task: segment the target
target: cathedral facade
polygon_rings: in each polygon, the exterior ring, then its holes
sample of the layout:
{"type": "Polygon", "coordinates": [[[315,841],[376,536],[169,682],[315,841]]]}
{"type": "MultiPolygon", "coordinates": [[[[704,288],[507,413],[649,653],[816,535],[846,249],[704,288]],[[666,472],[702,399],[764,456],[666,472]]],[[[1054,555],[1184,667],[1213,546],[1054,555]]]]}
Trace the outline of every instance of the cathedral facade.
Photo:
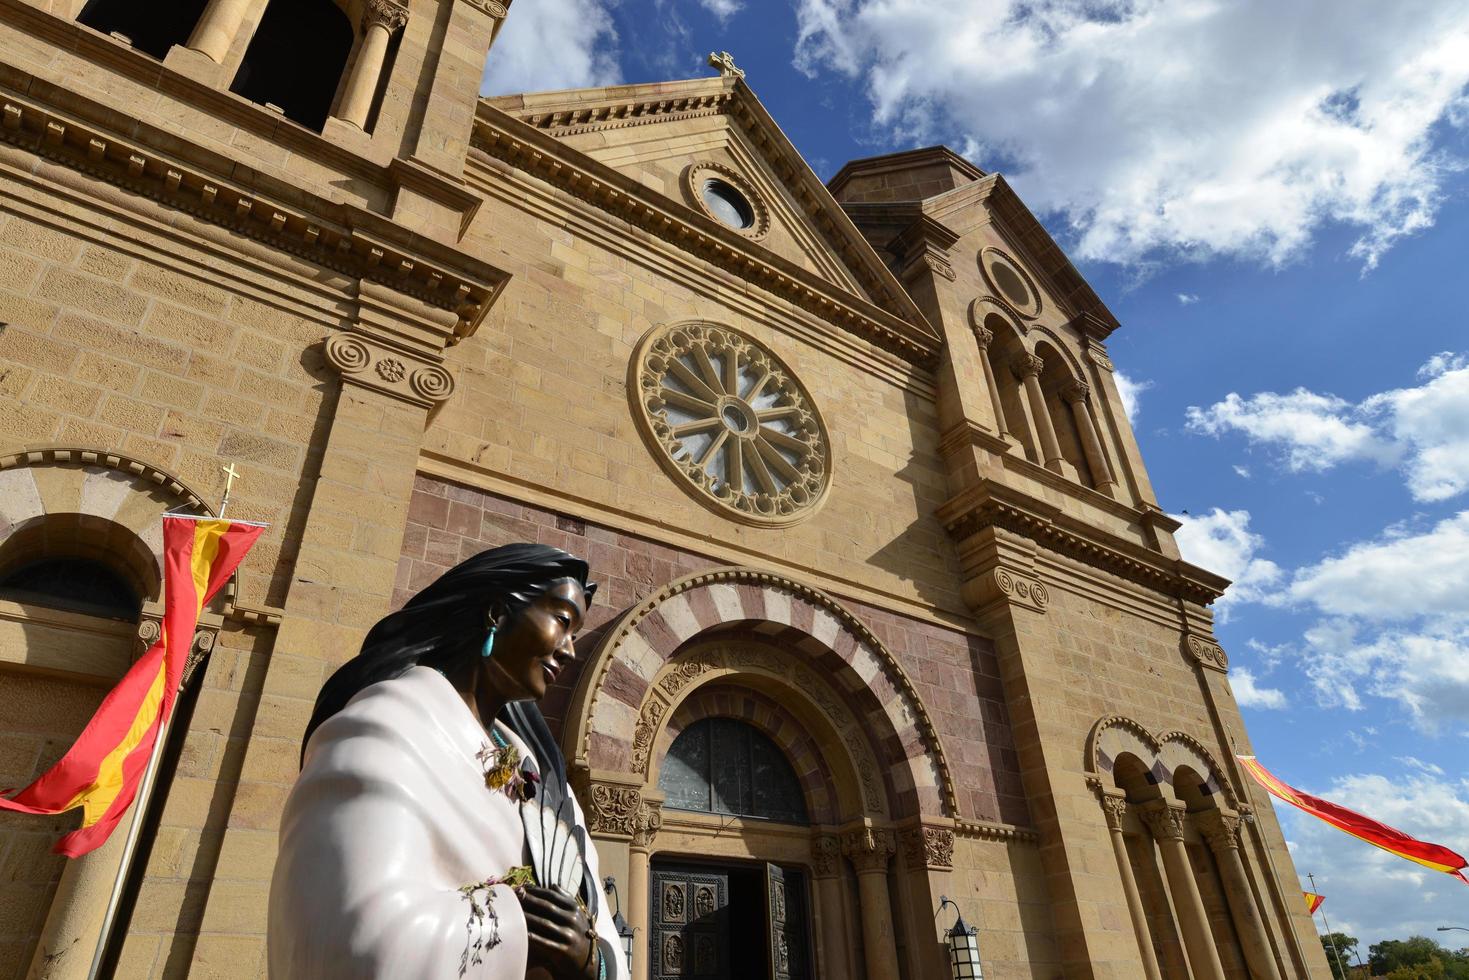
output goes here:
{"type": "Polygon", "coordinates": [[[69,863],[48,849],[77,819],[0,815],[0,977],[261,977],[278,815],[298,769],[301,735],[320,685],[378,619],[467,555],[510,541],[545,541],[587,558],[600,586],[576,660],[545,701],[631,937],[637,979],[887,980],[949,977],[954,908],[973,928],[987,978],[1227,978],[1329,977],[1272,807],[1234,761],[1250,748],[1208,607],[1228,583],[1181,560],[1125,415],[1104,341],[1120,325],[1005,181],[941,147],[853,161],[823,185],[726,57],[708,79],[481,99],[476,90],[507,8],[494,0],[0,0],[0,786],[23,786],[57,759],[160,625],[162,513],[217,514],[232,470],[228,515],[271,525],[233,583],[202,617],[176,714],[134,811],[104,848],[69,863]]]}

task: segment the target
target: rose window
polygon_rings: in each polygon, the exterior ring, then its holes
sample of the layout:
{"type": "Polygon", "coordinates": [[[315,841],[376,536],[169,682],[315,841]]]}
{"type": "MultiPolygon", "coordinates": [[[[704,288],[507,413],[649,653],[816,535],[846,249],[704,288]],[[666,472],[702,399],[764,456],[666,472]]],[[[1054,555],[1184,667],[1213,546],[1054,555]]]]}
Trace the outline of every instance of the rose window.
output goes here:
{"type": "Polygon", "coordinates": [[[824,495],[829,476],[826,432],[805,391],[773,355],[753,341],[726,328],[700,322],[659,329],[645,337],[634,363],[640,414],[666,468],[698,490],[704,498],[747,521],[771,525],[788,524],[798,519],[824,495]]]}

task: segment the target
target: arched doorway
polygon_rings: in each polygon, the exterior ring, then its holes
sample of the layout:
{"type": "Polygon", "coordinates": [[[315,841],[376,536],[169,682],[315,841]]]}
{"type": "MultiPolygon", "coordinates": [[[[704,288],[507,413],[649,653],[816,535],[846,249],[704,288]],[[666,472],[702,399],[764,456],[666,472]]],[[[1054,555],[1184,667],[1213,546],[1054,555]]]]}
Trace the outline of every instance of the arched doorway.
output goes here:
{"type": "Polygon", "coordinates": [[[925,975],[938,946],[931,941],[930,871],[923,854],[895,856],[899,836],[952,835],[954,789],[936,733],[900,665],[855,616],[818,591],[762,572],[723,569],[678,580],[613,623],[591,656],[568,715],[563,744],[576,778],[586,781],[590,825],[609,868],[626,867],[627,903],[641,938],[633,972],[638,979],[696,975],[698,932],[669,928],[687,923],[690,905],[678,906],[705,883],[718,911],[718,886],[761,898],[761,964],[737,975],[754,977],[873,978],[925,975]],[[734,814],[743,804],[714,807],[715,777],[706,788],[691,777],[686,753],[699,760],[697,745],[678,742],[687,732],[715,734],[710,720],[735,722],[730,752],[748,746],[750,767],[777,756],[795,777],[783,810],[734,814]],[[683,922],[663,916],[664,883],[683,922]],[[708,793],[709,809],[691,805],[708,793]],[[796,954],[803,943],[810,961],[796,954]]]}

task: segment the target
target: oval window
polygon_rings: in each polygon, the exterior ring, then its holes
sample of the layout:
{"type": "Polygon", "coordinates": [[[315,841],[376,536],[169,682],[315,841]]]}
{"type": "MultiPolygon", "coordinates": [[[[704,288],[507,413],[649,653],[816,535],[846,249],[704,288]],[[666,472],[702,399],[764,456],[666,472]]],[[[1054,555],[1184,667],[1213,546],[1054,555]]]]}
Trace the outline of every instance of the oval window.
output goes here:
{"type": "Polygon", "coordinates": [[[732,228],[742,230],[752,227],[755,219],[754,209],[746,199],[730,184],[717,178],[710,178],[703,183],[701,194],[704,204],[717,219],[732,228]]]}
{"type": "Polygon", "coordinates": [[[992,267],[997,285],[1004,296],[1012,305],[1024,309],[1031,307],[1033,303],[1030,291],[1022,278],[1009,266],[1002,262],[995,262],[992,267]]]}

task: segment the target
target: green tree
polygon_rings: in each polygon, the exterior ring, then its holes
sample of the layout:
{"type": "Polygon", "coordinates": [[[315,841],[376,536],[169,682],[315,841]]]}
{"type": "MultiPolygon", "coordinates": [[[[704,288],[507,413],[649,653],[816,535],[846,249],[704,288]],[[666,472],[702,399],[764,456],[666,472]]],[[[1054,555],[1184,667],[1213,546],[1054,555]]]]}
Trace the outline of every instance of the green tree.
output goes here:
{"type": "Polygon", "coordinates": [[[1354,953],[1358,945],[1358,939],[1341,932],[1333,932],[1319,937],[1334,980],[1348,980],[1354,953]],[[1349,972],[1343,973],[1343,968],[1349,972]]]}
{"type": "Polygon", "coordinates": [[[1386,980],[1445,980],[1446,975],[1444,964],[1438,956],[1430,956],[1428,960],[1414,965],[1405,965],[1394,969],[1386,975],[1386,980]]]}
{"type": "Polygon", "coordinates": [[[1439,964],[1437,977],[1443,977],[1443,959],[1453,956],[1431,939],[1423,936],[1413,936],[1406,940],[1388,940],[1370,945],[1369,952],[1371,971],[1374,976],[1389,975],[1403,967],[1417,967],[1435,959],[1439,964]]]}

